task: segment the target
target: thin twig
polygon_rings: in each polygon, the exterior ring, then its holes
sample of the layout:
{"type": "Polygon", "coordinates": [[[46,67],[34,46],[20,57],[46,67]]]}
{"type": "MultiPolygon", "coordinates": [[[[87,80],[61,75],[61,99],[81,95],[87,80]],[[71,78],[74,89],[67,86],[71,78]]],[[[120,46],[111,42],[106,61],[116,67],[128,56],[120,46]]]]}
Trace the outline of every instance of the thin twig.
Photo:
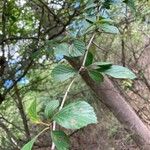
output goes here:
{"type": "Polygon", "coordinates": [[[90,47],[95,36],[95,33],[94,33],[91,38],[87,46],[83,60],[82,65],[83,68],[85,65],[88,53],[88,51],[90,47]]]}
{"type": "Polygon", "coordinates": [[[36,123],[39,124],[49,127],[50,127],[51,124],[49,123],[50,124],[40,121],[36,123]]]}

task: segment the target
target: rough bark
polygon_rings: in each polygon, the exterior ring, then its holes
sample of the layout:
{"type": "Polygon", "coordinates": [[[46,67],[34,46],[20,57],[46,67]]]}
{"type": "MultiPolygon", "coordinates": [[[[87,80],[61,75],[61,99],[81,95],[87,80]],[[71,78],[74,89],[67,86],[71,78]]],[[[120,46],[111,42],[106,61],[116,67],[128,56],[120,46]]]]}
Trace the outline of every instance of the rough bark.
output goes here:
{"type": "MultiPolygon", "coordinates": [[[[141,149],[146,150],[150,150],[150,131],[148,128],[142,121],[135,112],[131,106],[127,103],[125,99],[118,91],[114,86],[110,79],[106,78],[105,79],[103,83],[99,84],[95,83],[89,76],[87,71],[85,70],[80,73],[82,77],[86,83],[95,93],[104,104],[112,111],[115,116],[128,132],[140,148],[141,149]]],[[[79,69],[80,67],[80,63],[75,60],[72,60],[68,59],[69,62],[75,69],[79,69]]]]}

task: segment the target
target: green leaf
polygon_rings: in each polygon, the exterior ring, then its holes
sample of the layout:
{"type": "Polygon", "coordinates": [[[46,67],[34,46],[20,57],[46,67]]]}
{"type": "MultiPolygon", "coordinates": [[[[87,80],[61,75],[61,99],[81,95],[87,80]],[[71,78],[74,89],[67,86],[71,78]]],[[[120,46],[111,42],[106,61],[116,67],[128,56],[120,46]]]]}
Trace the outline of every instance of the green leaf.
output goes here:
{"type": "Polygon", "coordinates": [[[115,22],[111,19],[109,18],[103,18],[103,17],[99,19],[96,23],[103,24],[111,24],[115,22]]]}
{"type": "Polygon", "coordinates": [[[59,105],[59,101],[58,100],[54,100],[52,101],[51,101],[47,104],[45,108],[44,113],[47,118],[51,118],[54,114],[56,109],[57,109],[59,105]]]}
{"type": "Polygon", "coordinates": [[[33,145],[37,138],[37,136],[34,138],[22,147],[21,150],[32,150],[33,145]]]}
{"type": "Polygon", "coordinates": [[[92,7],[92,9],[96,7],[97,5],[94,3],[87,3],[86,6],[85,10],[91,9],[92,7]]]}
{"type": "Polygon", "coordinates": [[[71,77],[73,77],[76,73],[76,71],[72,68],[69,66],[63,65],[61,64],[57,66],[53,69],[51,74],[54,79],[54,80],[59,81],[64,81],[70,78],[71,77]]]}
{"type": "Polygon", "coordinates": [[[34,100],[31,104],[28,110],[28,114],[31,120],[36,123],[37,122],[39,122],[39,118],[37,114],[36,105],[36,100],[34,100]]]}
{"type": "Polygon", "coordinates": [[[84,54],[86,47],[85,48],[85,43],[79,40],[77,40],[75,39],[72,43],[71,45],[70,45],[66,43],[62,43],[57,46],[56,47],[54,50],[54,55],[56,56],[60,56],[64,55],[70,57],[75,57],[82,56],[84,54]]]}
{"type": "Polygon", "coordinates": [[[71,57],[75,57],[82,56],[84,53],[86,49],[85,43],[79,40],[74,40],[73,44],[69,47],[69,53],[71,57]]]}
{"type": "Polygon", "coordinates": [[[111,67],[112,65],[112,63],[108,62],[96,62],[92,64],[95,65],[102,67],[107,66],[107,67],[111,67]]]}
{"type": "Polygon", "coordinates": [[[110,9],[110,6],[116,4],[120,3],[121,0],[104,0],[102,7],[103,8],[110,9]]]}
{"type": "Polygon", "coordinates": [[[89,51],[87,57],[86,61],[85,66],[88,66],[92,64],[94,58],[92,53],[90,52],[89,51]]]}
{"type": "Polygon", "coordinates": [[[105,24],[100,24],[99,27],[105,32],[115,34],[119,33],[119,32],[118,28],[112,25],[107,24],[103,23],[105,24]]]}
{"type": "Polygon", "coordinates": [[[112,63],[108,62],[97,62],[93,63],[90,67],[90,68],[95,69],[100,72],[102,72],[108,69],[112,66],[112,63]]]}
{"type": "Polygon", "coordinates": [[[66,43],[62,43],[57,46],[56,47],[54,50],[54,54],[56,57],[59,56],[63,55],[68,56],[69,56],[69,45],[66,43]]]}
{"type": "Polygon", "coordinates": [[[60,125],[66,128],[71,129],[78,129],[83,127],[89,124],[93,123],[97,123],[97,120],[94,110],[87,102],[83,101],[78,101],[73,103],[72,103],[66,106],[60,111],[53,116],[53,120],[57,122],[60,125]]]}
{"type": "Polygon", "coordinates": [[[39,135],[40,135],[49,128],[45,128],[45,129],[38,133],[38,135],[37,135],[31,140],[22,147],[21,150],[32,150],[32,146],[33,148],[34,143],[37,139],[39,135]]]}
{"type": "Polygon", "coordinates": [[[103,75],[99,72],[95,70],[89,70],[88,73],[89,71],[89,75],[94,81],[98,82],[102,82],[103,80],[103,75]]]}
{"type": "Polygon", "coordinates": [[[69,150],[70,141],[69,140],[68,136],[62,131],[52,131],[51,134],[52,141],[53,141],[57,149],[58,150],[69,150]]]}
{"type": "Polygon", "coordinates": [[[111,68],[103,72],[106,74],[111,76],[115,78],[128,79],[135,79],[136,77],[134,73],[130,70],[127,68],[120,66],[116,65],[112,65],[114,66],[111,66],[111,68]]]}
{"type": "Polygon", "coordinates": [[[89,26],[88,26],[84,33],[84,35],[89,33],[90,32],[91,32],[97,29],[95,25],[94,24],[89,26]]]}

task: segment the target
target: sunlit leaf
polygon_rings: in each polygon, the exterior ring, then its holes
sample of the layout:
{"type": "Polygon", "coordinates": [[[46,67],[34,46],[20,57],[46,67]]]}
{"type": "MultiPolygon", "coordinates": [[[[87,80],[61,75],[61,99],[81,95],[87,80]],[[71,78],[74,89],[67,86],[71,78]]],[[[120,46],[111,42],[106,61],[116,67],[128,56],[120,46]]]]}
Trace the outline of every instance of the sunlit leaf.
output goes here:
{"type": "Polygon", "coordinates": [[[33,122],[35,122],[35,123],[39,121],[39,118],[37,114],[36,104],[36,100],[34,100],[31,104],[28,110],[28,115],[33,122]]]}
{"type": "Polygon", "coordinates": [[[53,120],[54,120],[60,125],[66,128],[71,129],[78,129],[83,127],[89,124],[93,123],[97,123],[97,120],[94,110],[87,102],[83,101],[79,101],[72,103],[66,106],[60,111],[56,114],[54,115],[53,120]]]}

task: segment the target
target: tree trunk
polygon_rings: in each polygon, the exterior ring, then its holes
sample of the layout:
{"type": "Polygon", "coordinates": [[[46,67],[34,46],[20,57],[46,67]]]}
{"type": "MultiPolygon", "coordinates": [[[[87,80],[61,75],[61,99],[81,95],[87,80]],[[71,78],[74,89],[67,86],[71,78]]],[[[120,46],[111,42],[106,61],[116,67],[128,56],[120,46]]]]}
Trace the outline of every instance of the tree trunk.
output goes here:
{"type": "MultiPolygon", "coordinates": [[[[87,71],[85,70],[80,73],[82,77],[86,83],[95,93],[104,104],[112,111],[115,116],[120,122],[123,126],[128,132],[139,147],[143,150],[150,150],[150,131],[147,127],[138,116],[132,108],[126,101],[125,99],[118,91],[114,86],[110,79],[107,78],[106,77],[104,82],[100,84],[95,83],[89,76],[87,71]]],[[[78,70],[80,67],[80,62],[72,59],[68,59],[67,57],[67,59],[72,66],[76,69],[78,70]]]]}

